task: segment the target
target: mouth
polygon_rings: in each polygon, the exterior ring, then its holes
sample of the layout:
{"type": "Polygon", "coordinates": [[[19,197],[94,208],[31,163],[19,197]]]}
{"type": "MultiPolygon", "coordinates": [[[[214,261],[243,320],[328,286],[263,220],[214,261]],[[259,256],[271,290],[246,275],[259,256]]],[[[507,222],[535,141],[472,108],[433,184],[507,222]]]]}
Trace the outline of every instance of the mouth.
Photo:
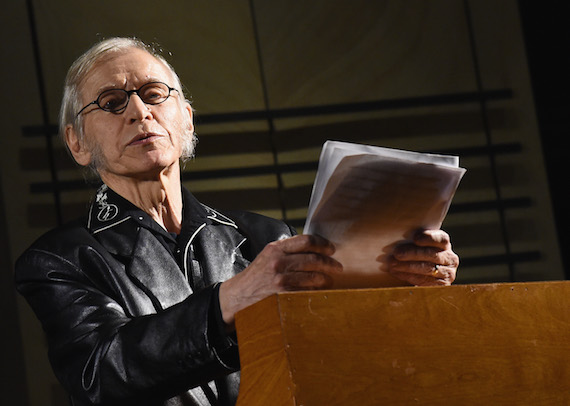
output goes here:
{"type": "Polygon", "coordinates": [[[145,133],[141,133],[136,136],[129,142],[128,146],[132,146],[143,145],[149,144],[162,137],[160,134],[158,134],[150,132],[143,132],[145,133]]]}

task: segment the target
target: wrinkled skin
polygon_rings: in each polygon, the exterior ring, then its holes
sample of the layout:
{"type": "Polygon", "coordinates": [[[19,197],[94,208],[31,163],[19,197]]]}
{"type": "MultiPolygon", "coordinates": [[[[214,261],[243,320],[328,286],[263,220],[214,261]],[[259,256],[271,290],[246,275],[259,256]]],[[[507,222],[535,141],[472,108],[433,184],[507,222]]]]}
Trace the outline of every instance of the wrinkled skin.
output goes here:
{"type": "MultiPolygon", "coordinates": [[[[233,327],[235,315],[238,311],[274,293],[305,289],[325,289],[332,286],[332,275],[342,272],[342,265],[330,256],[334,255],[335,248],[329,241],[317,236],[299,235],[269,244],[243,272],[222,284],[220,290],[220,301],[223,317],[228,326],[233,327]]],[[[416,233],[411,243],[398,245],[389,259],[388,272],[393,276],[412,285],[427,286],[449,285],[455,280],[459,259],[452,249],[449,235],[441,230],[423,230],[416,233]]]]}

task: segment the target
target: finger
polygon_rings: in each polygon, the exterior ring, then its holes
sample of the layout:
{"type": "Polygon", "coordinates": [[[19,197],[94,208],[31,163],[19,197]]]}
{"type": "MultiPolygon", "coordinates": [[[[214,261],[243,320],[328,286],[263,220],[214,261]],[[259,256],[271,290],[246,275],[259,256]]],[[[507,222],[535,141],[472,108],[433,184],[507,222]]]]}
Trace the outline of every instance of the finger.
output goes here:
{"type": "Polygon", "coordinates": [[[270,245],[277,245],[283,252],[288,254],[304,252],[313,252],[329,256],[334,254],[335,250],[334,244],[328,240],[318,235],[299,235],[271,243],[270,245]]]}
{"type": "Polygon", "coordinates": [[[449,266],[458,266],[459,262],[458,256],[452,250],[444,250],[434,247],[425,247],[412,244],[403,244],[394,248],[393,257],[399,261],[424,262],[428,262],[432,264],[432,267],[435,264],[449,266]]]}
{"type": "Polygon", "coordinates": [[[451,284],[455,281],[456,277],[457,269],[456,267],[441,266],[441,265],[436,267],[434,271],[432,271],[432,275],[434,278],[442,280],[449,284],[451,284]]]}
{"type": "Polygon", "coordinates": [[[430,262],[416,261],[392,261],[389,267],[390,271],[407,273],[412,274],[420,275],[424,275],[432,277],[437,277],[439,274],[439,268],[443,268],[443,267],[430,262]]]}
{"type": "Polygon", "coordinates": [[[341,273],[343,268],[341,263],[332,257],[315,253],[299,253],[295,254],[289,254],[280,258],[280,262],[276,268],[280,273],[291,272],[308,272],[335,273],[341,273]]]}
{"type": "Polygon", "coordinates": [[[312,289],[324,289],[332,287],[333,283],[333,278],[329,275],[319,272],[290,272],[283,274],[281,280],[281,285],[284,289],[289,290],[312,289]]]}
{"type": "Polygon", "coordinates": [[[455,280],[456,268],[451,266],[436,265],[431,263],[423,262],[395,262],[390,266],[389,271],[409,273],[409,274],[424,275],[434,278],[442,279],[455,280]]]}
{"type": "Polygon", "coordinates": [[[410,284],[418,286],[447,286],[451,285],[453,281],[449,278],[438,278],[427,275],[418,274],[403,272],[394,271],[390,271],[391,275],[395,277],[400,280],[404,281],[410,284]]]}
{"type": "Polygon", "coordinates": [[[421,230],[416,233],[413,238],[414,243],[419,246],[427,246],[436,247],[440,248],[444,250],[451,249],[451,243],[449,234],[444,231],[440,229],[435,230],[421,230]]]}
{"type": "Polygon", "coordinates": [[[434,280],[439,280],[449,284],[453,283],[456,277],[457,268],[452,266],[435,265],[435,264],[427,262],[402,262],[393,260],[390,264],[388,271],[393,275],[399,278],[410,282],[414,284],[433,284],[434,280]]]}

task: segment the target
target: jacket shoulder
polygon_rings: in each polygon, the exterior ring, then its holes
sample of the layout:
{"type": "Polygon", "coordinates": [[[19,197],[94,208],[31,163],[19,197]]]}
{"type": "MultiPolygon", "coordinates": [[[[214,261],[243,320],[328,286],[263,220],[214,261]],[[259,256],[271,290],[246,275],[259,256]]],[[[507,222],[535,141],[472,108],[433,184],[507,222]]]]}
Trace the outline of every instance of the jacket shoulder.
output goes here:
{"type": "Polygon", "coordinates": [[[86,224],[86,218],[82,218],[67,223],[50,230],[37,238],[24,253],[31,250],[46,250],[56,252],[58,252],[62,249],[70,247],[71,242],[73,246],[92,239],[92,235],[88,230],[86,224]]]}
{"type": "Polygon", "coordinates": [[[238,210],[225,210],[220,212],[224,215],[233,220],[240,231],[249,239],[251,244],[255,247],[255,250],[260,251],[266,245],[271,242],[296,235],[297,233],[295,229],[283,221],[256,213],[238,210]]]}

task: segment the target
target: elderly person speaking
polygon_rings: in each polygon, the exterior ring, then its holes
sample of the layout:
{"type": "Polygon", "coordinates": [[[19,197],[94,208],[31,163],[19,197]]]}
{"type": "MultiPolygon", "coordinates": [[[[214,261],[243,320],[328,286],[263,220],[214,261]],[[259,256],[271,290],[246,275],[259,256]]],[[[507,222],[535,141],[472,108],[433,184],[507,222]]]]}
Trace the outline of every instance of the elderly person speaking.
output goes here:
{"type": "MultiPolygon", "coordinates": [[[[112,38],[94,45],[71,66],[66,81],[59,129],[76,163],[93,168],[103,182],[96,194],[86,218],[61,226],[40,238],[16,261],[16,286],[33,308],[46,333],[52,369],[76,405],[232,405],[236,401],[239,385],[239,359],[233,324],[236,312],[278,291],[331,288],[331,275],[342,272],[342,265],[331,257],[335,249],[331,243],[317,236],[299,235],[281,221],[246,212],[219,212],[198,202],[181,184],[181,160],[192,156],[195,143],[191,106],[185,99],[179,78],[169,64],[149,47],[136,39],[112,38]]],[[[409,284],[448,285],[454,281],[458,261],[446,233],[440,230],[419,231],[414,243],[397,248],[389,272],[409,284]]]]}

